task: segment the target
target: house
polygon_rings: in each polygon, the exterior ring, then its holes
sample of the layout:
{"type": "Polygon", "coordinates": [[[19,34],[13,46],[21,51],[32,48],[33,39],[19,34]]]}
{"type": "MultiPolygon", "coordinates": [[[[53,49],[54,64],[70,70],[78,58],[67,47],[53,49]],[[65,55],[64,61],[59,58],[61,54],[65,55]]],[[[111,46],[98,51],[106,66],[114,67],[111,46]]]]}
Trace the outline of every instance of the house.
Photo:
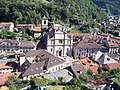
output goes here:
{"type": "Polygon", "coordinates": [[[63,77],[64,78],[64,82],[68,82],[73,78],[73,74],[69,71],[67,69],[63,69],[49,74],[43,74],[42,76],[43,78],[47,78],[51,80],[58,80],[60,78],[58,77],[63,77]]]}
{"type": "Polygon", "coordinates": [[[15,75],[18,77],[20,76],[21,72],[17,72],[19,73],[8,73],[0,74],[0,87],[5,86],[5,82],[7,81],[10,76],[15,75]]]}
{"type": "Polygon", "coordinates": [[[86,57],[93,57],[94,58],[97,51],[101,51],[105,49],[103,48],[106,48],[101,45],[96,43],[92,43],[86,42],[80,41],[82,42],[75,43],[73,46],[73,57],[76,59],[86,57]]]}
{"type": "MultiPolygon", "coordinates": [[[[23,62],[22,66],[21,64],[21,70],[23,73],[22,75],[25,80],[27,78],[30,79],[30,77],[35,76],[39,76],[45,73],[50,73],[55,72],[64,68],[64,65],[65,61],[61,58],[56,56],[49,52],[50,51],[45,50],[41,49],[43,50],[34,50],[27,53],[26,53],[25,57],[26,57],[25,59],[27,60],[23,60],[26,62],[23,62]]],[[[22,57],[22,59],[21,62],[23,59],[22,57]]]]}
{"type": "Polygon", "coordinates": [[[108,71],[114,69],[120,68],[120,62],[116,63],[104,64],[102,66],[103,69],[108,71]]]}
{"type": "Polygon", "coordinates": [[[37,49],[46,49],[52,53],[57,56],[64,56],[62,57],[68,56],[70,51],[72,48],[72,44],[73,40],[71,36],[68,36],[66,31],[67,31],[65,27],[62,27],[61,29],[61,25],[59,29],[59,24],[57,27],[54,27],[54,24],[53,27],[48,27],[48,19],[44,18],[42,18],[42,27],[41,25],[42,30],[40,31],[42,31],[41,38],[40,36],[39,41],[37,45],[37,49]]]}
{"type": "Polygon", "coordinates": [[[115,30],[114,33],[114,35],[119,36],[120,36],[120,30],[115,30]]]}
{"type": "Polygon", "coordinates": [[[33,31],[33,36],[35,37],[39,37],[41,34],[41,28],[36,26],[35,25],[31,31],[32,33],[33,31]]]}
{"type": "Polygon", "coordinates": [[[96,62],[93,61],[88,58],[82,58],[84,59],[80,59],[79,61],[85,70],[86,71],[91,70],[94,74],[98,74],[98,70],[99,66],[96,62]]]}
{"type": "Polygon", "coordinates": [[[108,20],[110,24],[115,24],[119,25],[120,23],[120,16],[118,15],[110,15],[112,16],[108,16],[108,20]]]}
{"type": "Polygon", "coordinates": [[[35,25],[33,24],[18,24],[17,23],[16,28],[20,29],[20,28],[33,30],[33,29],[35,25]]]}
{"type": "Polygon", "coordinates": [[[107,86],[107,80],[105,78],[101,78],[93,81],[88,82],[87,81],[84,85],[93,90],[110,90],[112,89],[107,89],[106,84],[107,86]]]}
{"type": "Polygon", "coordinates": [[[1,31],[5,29],[6,29],[12,32],[14,31],[14,23],[12,22],[0,22],[0,29],[1,31]]]}
{"type": "Polygon", "coordinates": [[[0,51],[3,52],[18,52],[16,51],[24,53],[30,51],[30,50],[34,50],[36,47],[35,42],[29,41],[19,40],[21,41],[16,40],[6,39],[0,39],[0,51]]]}
{"type": "Polygon", "coordinates": [[[84,71],[85,73],[85,70],[81,63],[77,63],[79,64],[74,64],[66,68],[68,70],[73,74],[73,77],[75,77],[79,79],[79,77],[84,71]]]}
{"type": "Polygon", "coordinates": [[[108,52],[112,54],[120,52],[119,51],[119,44],[109,41],[106,43],[106,47],[108,48],[108,52]]]}
{"type": "Polygon", "coordinates": [[[97,61],[99,65],[105,64],[116,63],[117,63],[117,61],[113,59],[113,58],[109,56],[105,53],[99,52],[97,52],[95,59],[96,63],[97,61]]]}
{"type": "Polygon", "coordinates": [[[0,74],[6,73],[17,72],[19,71],[18,63],[14,62],[9,62],[5,63],[0,63],[0,74]]]}

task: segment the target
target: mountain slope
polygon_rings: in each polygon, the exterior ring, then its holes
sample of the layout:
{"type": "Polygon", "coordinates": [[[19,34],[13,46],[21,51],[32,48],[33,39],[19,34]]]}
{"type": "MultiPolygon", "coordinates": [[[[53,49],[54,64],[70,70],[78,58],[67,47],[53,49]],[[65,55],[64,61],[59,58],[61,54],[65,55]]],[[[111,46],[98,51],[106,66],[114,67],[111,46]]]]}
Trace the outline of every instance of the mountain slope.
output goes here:
{"type": "Polygon", "coordinates": [[[106,10],[110,13],[114,15],[120,15],[120,0],[93,0],[93,1],[97,6],[98,4],[98,8],[99,7],[106,10]]]}
{"type": "Polygon", "coordinates": [[[34,23],[38,25],[40,22],[40,18],[45,15],[45,16],[49,18],[49,20],[54,21],[52,20],[59,21],[70,24],[80,24],[78,23],[82,21],[89,22],[93,20],[93,19],[97,19],[97,21],[101,21],[107,15],[99,9],[91,0],[16,0],[0,0],[0,21],[12,21],[16,23],[34,23]]]}

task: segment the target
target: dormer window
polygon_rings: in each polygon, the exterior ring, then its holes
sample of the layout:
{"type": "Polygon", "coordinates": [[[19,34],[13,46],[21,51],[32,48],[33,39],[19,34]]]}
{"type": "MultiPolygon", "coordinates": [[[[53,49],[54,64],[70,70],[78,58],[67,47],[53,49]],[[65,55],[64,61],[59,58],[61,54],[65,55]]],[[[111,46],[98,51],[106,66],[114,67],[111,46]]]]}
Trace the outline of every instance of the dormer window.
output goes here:
{"type": "Polygon", "coordinates": [[[107,58],[108,61],[111,61],[109,60],[111,59],[107,58]]]}
{"type": "Polygon", "coordinates": [[[44,54],[40,56],[42,57],[46,55],[44,55],[44,54]]]}
{"type": "Polygon", "coordinates": [[[35,69],[38,70],[38,68],[35,69]]]}

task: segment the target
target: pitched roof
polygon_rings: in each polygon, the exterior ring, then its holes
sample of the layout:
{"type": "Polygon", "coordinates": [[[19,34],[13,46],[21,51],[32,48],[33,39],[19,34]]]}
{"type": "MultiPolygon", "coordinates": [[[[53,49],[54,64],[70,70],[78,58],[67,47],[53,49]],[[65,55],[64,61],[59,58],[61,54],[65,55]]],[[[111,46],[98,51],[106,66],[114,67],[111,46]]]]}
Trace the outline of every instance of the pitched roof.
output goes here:
{"type": "Polygon", "coordinates": [[[71,36],[79,36],[77,37],[84,36],[93,36],[91,34],[87,33],[82,34],[78,33],[69,33],[66,35],[71,36]]]}
{"type": "Polygon", "coordinates": [[[120,30],[116,30],[113,32],[117,32],[120,33],[120,30]]]}
{"type": "Polygon", "coordinates": [[[30,31],[37,32],[41,32],[41,28],[36,26],[30,31]]]}
{"type": "Polygon", "coordinates": [[[0,22],[0,24],[5,25],[15,24],[12,22],[0,22]]]}
{"type": "Polygon", "coordinates": [[[26,53],[26,57],[36,57],[36,56],[41,58],[42,59],[48,59],[47,66],[47,68],[51,67],[55,65],[61,64],[65,62],[63,59],[54,55],[48,51],[43,49],[39,50],[33,50],[26,53]]]}
{"type": "Polygon", "coordinates": [[[5,69],[14,68],[10,66],[9,66],[4,63],[0,63],[0,69],[5,69]]]}
{"type": "Polygon", "coordinates": [[[85,72],[85,70],[81,63],[77,64],[73,64],[72,66],[68,67],[68,70],[72,72],[70,73],[73,73],[74,76],[78,78],[79,78],[80,75],[84,72],[85,72]]]}
{"type": "Polygon", "coordinates": [[[117,61],[116,61],[112,58],[110,57],[106,54],[101,54],[101,55],[96,61],[100,64],[104,64],[113,63],[117,63],[117,61]]]}
{"type": "Polygon", "coordinates": [[[46,50],[35,50],[31,51],[27,53],[26,52],[26,57],[38,57],[42,60],[41,61],[36,63],[32,63],[28,69],[24,72],[23,76],[35,74],[43,73],[44,71],[45,70],[46,70],[51,67],[53,67],[57,65],[62,64],[65,62],[64,60],[54,55],[46,50]],[[36,69],[36,68],[41,68],[37,70],[36,69]],[[32,72],[31,70],[32,68],[32,72]]]}
{"type": "Polygon", "coordinates": [[[107,66],[110,70],[113,69],[115,69],[120,68],[120,63],[111,63],[109,64],[105,64],[102,66],[107,66]]]}
{"type": "Polygon", "coordinates": [[[103,48],[103,46],[99,44],[95,43],[89,43],[81,41],[80,43],[79,41],[78,45],[77,43],[75,47],[78,48],[103,48]]]}
{"type": "Polygon", "coordinates": [[[6,42],[12,44],[19,44],[19,41],[15,40],[7,39],[0,39],[0,44],[4,42],[6,42]]]}
{"type": "Polygon", "coordinates": [[[8,73],[0,74],[0,85],[5,85],[5,83],[8,79],[8,77],[10,77],[12,75],[17,75],[18,78],[21,73],[22,72],[20,72],[16,73],[8,73]]]}
{"type": "Polygon", "coordinates": [[[20,40],[19,43],[20,43],[19,46],[22,47],[35,47],[35,42],[30,41],[20,40]]]}
{"type": "Polygon", "coordinates": [[[105,78],[101,78],[93,81],[87,82],[86,81],[85,85],[88,84],[86,85],[96,86],[103,85],[107,83],[107,80],[105,78]]]}
{"type": "Polygon", "coordinates": [[[35,24],[17,24],[16,27],[28,27],[35,26],[35,24]]]}
{"type": "Polygon", "coordinates": [[[37,74],[44,73],[45,71],[44,67],[45,61],[40,61],[42,62],[38,62],[31,64],[25,72],[24,71],[22,75],[23,77],[26,76],[37,74]]]}
{"type": "Polygon", "coordinates": [[[6,39],[0,39],[0,44],[4,42],[6,42],[12,44],[16,44],[21,47],[35,47],[35,42],[31,41],[19,40],[20,41],[16,40],[6,39]]]}
{"type": "Polygon", "coordinates": [[[119,44],[115,43],[109,41],[109,43],[108,41],[106,45],[109,47],[119,47],[119,44]]]}
{"type": "Polygon", "coordinates": [[[58,80],[59,77],[63,77],[65,79],[65,83],[66,82],[70,81],[73,77],[72,73],[66,69],[63,69],[58,71],[48,74],[41,75],[45,77],[43,78],[47,78],[51,80],[58,80]]]}
{"type": "Polygon", "coordinates": [[[41,18],[44,20],[48,20],[49,19],[45,16],[41,18]]]}
{"type": "Polygon", "coordinates": [[[94,62],[88,58],[82,58],[84,59],[80,59],[79,61],[82,65],[86,71],[91,70],[92,72],[97,74],[99,72],[97,71],[99,66],[98,67],[97,63],[94,62]]]}

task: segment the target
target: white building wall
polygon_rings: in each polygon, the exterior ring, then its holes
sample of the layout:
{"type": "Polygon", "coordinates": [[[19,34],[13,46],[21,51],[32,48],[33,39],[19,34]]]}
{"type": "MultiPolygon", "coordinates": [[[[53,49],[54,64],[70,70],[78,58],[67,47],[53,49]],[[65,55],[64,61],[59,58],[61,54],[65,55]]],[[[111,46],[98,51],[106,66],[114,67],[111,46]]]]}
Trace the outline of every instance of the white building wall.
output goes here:
{"type": "Polygon", "coordinates": [[[54,55],[58,55],[57,51],[63,50],[62,51],[62,56],[67,56],[67,55],[68,50],[72,49],[73,38],[72,40],[72,38],[67,36],[67,33],[63,34],[65,33],[62,31],[56,31],[55,34],[56,35],[52,38],[48,39],[48,48],[47,46],[48,51],[52,52],[54,55]],[[55,46],[54,47],[54,45],[55,45],[55,46]]]}
{"type": "Polygon", "coordinates": [[[57,65],[53,67],[47,69],[49,70],[45,73],[49,73],[54,72],[60,70],[64,68],[64,64],[59,64],[61,65],[57,65]]]}
{"type": "Polygon", "coordinates": [[[13,70],[13,68],[10,68],[6,69],[0,69],[0,72],[1,74],[6,73],[11,73],[13,70]]]}
{"type": "Polygon", "coordinates": [[[13,22],[10,26],[9,30],[12,32],[14,31],[14,24],[13,22]]]}

